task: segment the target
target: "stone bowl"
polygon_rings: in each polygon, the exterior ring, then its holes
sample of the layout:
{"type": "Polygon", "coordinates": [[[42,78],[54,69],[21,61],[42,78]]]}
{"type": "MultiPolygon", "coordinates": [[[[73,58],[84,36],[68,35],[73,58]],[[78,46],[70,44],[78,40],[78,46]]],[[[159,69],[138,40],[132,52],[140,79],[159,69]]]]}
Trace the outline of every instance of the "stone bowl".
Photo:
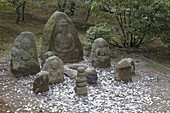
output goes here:
{"type": "Polygon", "coordinates": [[[93,74],[86,74],[87,82],[87,83],[92,84],[96,84],[98,78],[96,74],[95,75],[93,74]]]}

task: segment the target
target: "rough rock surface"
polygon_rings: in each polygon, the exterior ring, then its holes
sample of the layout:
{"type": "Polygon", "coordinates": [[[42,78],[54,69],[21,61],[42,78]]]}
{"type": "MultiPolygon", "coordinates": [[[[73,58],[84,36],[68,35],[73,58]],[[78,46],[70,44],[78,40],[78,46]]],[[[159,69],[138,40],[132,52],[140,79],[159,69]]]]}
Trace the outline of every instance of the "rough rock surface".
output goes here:
{"type": "Polygon", "coordinates": [[[109,46],[107,42],[107,40],[106,42],[103,38],[99,38],[95,40],[92,46],[91,55],[91,61],[93,66],[95,67],[106,68],[110,66],[110,51],[109,46]]]}
{"type": "Polygon", "coordinates": [[[37,73],[36,78],[34,81],[33,86],[33,90],[36,94],[44,92],[49,90],[49,80],[48,75],[49,77],[49,72],[45,71],[40,71],[42,72],[37,73]]]}
{"type": "Polygon", "coordinates": [[[50,58],[46,59],[46,63],[44,65],[42,69],[44,71],[48,71],[50,73],[49,76],[49,84],[54,84],[59,83],[64,81],[64,66],[62,60],[56,56],[51,56],[53,57],[48,57],[50,58]]]}
{"type": "Polygon", "coordinates": [[[78,37],[78,33],[74,25],[69,17],[64,13],[56,11],[53,14],[45,25],[43,32],[42,41],[41,55],[43,60],[45,59],[43,55],[48,51],[51,51],[57,56],[64,62],[78,62],[82,60],[83,60],[83,51],[81,43],[78,37]]]}
{"type": "Polygon", "coordinates": [[[40,71],[40,68],[38,60],[37,51],[36,46],[35,39],[34,35],[30,32],[22,32],[16,39],[13,45],[11,53],[11,65],[10,63],[11,72],[17,76],[23,76],[31,74],[35,74],[40,71]]]}
{"type": "Polygon", "coordinates": [[[135,67],[134,60],[130,58],[127,58],[123,59],[119,62],[118,63],[116,67],[116,73],[117,71],[115,78],[116,80],[120,81],[121,80],[126,82],[131,81],[132,81],[132,74],[136,73],[135,72],[135,67]]]}

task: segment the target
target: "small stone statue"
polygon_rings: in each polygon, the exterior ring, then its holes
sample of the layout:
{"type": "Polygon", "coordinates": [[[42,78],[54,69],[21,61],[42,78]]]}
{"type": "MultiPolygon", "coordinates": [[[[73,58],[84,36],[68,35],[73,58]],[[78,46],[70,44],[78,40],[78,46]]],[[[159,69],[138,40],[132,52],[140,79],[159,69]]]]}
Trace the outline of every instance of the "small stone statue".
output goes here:
{"type": "Polygon", "coordinates": [[[42,72],[37,73],[36,78],[33,85],[33,90],[36,94],[41,93],[45,91],[48,91],[49,89],[49,80],[48,75],[49,77],[49,72],[45,71],[40,71],[42,72]]]}
{"type": "Polygon", "coordinates": [[[91,55],[91,61],[93,66],[96,67],[102,68],[106,68],[110,66],[110,51],[109,46],[107,42],[107,40],[106,42],[103,38],[99,38],[95,40],[92,46],[91,55]]]}
{"type": "Polygon", "coordinates": [[[120,81],[121,80],[125,82],[133,81],[132,80],[132,74],[136,73],[135,72],[135,67],[134,60],[130,58],[124,58],[126,59],[122,59],[122,60],[118,62],[116,69],[116,73],[117,71],[116,75],[115,80],[120,81]]]}
{"type": "Polygon", "coordinates": [[[78,69],[78,73],[76,79],[76,87],[74,88],[75,92],[79,95],[87,95],[87,90],[86,83],[87,85],[87,80],[85,76],[85,68],[83,67],[78,67],[77,71],[78,69]]]}
{"type": "Polygon", "coordinates": [[[88,68],[85,70],[87,81],[87,83],[92,84],[96,84],[97,80],[98,79],[96,70],[93,68],[88,68]]]}
{"type": "Polygon", "coordinates": [[[62,61],[59,57],[55,56],[51,56],[53,57],[48,57],[50,58],[46,59],[46,61],[42,69],[44,71],[48,71],[50,73],[49,76],[49,84],[53,84],[60,83],[64,81],[64,66],[62,61]]]}

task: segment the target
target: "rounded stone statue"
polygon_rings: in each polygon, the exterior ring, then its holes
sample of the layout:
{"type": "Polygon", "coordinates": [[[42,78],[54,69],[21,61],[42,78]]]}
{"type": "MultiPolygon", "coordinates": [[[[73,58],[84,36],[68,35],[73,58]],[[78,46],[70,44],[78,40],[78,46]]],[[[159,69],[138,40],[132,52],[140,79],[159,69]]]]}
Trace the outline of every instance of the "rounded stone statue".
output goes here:
{"type": "Polygon", "coordinates": [[[42,69],[42,71],[46,71],[50,73],[49,76],[49,84],[54,84],[59,83],[64,81],[64,68],[62,60],[60,59],[56,56],[51,56],[53,57],[48,57],[50,58],[46,59],[46,63],[44,65],[42,69]]]}
{"type": "Polygon", "coordinates": [[[44,55],[47,51],[51,51],[57,56],[64,62],[68,63],[69,62],[78,62],[82,60],[83,60],[83,51],[81,43],[78,37],[78,33],[74,25],[71,20],[65,13],[56,11],[50,18],[47,23],[46,22],[43,32],[42,41],[42,45],[41,52],[43,62],[45,60],[44,55]]]}
{"type": "Polygon", "coordinates": [[[16,39],[14,42],[11,52],[11,62],[10,67],[11,71],[14,75],[20,77],[18,76],[23,76],[31,74],[35,74],[39,72],[40,70],[40,66],[38,60],[37,51],[36,47],[35,38],[33,34],[34,33],[28,32],[22,32],[16,39]]]}
{"type": "Polygon", "coordinates": [[[83,67],[78,67],[77,71],[78,69],[78,73],[76,79],[76,87],[74,89],[76,93],[76,94],[81,95],[87,95],[87,90],[86,83],[87,85],[87,80],[85,76],[85,68],[83,67]]]}
{"type": "Polygon", "coordinates": [[[105,68],[109,67],[110,65],[110,52],[109,45],[103,38],[99,38],[95,40],[92,46],[91,55],[91,62],[94,67],[105,68]]]}
{"type": "Polygon", "coordinates": [[[124,58],[126,59],[121,59],[123,60],[119,61],[116,67],[116,73],[115,80],[120,81],[121,80],[125,82],[133,81],[132,80],[132,74],[136,73],[135,72],[135,64],[133,59],[129,58],[124,58]]]}

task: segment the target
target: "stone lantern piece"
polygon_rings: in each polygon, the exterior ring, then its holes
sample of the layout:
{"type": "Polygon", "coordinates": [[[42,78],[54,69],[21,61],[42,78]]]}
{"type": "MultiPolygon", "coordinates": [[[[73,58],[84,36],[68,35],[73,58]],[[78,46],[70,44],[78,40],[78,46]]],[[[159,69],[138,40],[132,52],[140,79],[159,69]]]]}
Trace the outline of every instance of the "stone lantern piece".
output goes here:
{"type": "Polygon", "coordinates": [[[78,71],[76,79],[76,87],[74,89],[76,93],[76,94],[81,95],[87,95],[87,90],[86,83],[87,85],[87,80],[85,76],[85,68],[83,67],[78,67],[77,71],[78,69],[78,71]]]}

